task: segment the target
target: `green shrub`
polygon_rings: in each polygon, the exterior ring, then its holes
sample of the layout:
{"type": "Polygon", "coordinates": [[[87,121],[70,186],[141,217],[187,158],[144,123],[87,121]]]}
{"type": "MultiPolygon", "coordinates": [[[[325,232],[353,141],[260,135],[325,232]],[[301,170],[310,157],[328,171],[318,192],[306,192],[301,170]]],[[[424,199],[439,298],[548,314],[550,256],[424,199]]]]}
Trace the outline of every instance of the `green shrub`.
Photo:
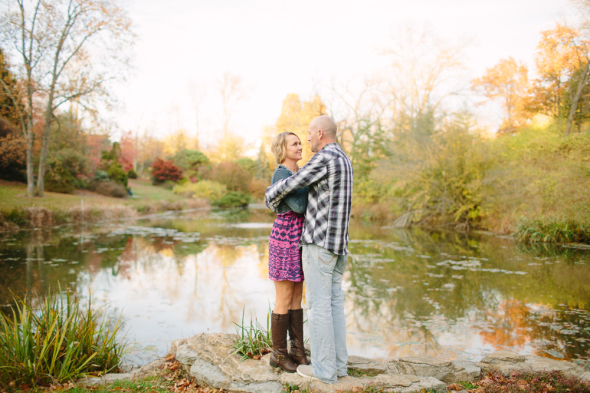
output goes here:
{"type": "Polygon", "coordinates": [[[233,191],[226,194],[221,198],[217,200],[213,201],[213,205],[220,207],[228,208],[237,207],[246,207],[250,201],[250,195],[242,192],[237,191],[233,191]]]}
{"type": "Polygon", "coordinates": [[[67,168],[63,165],[61,161],[57,160],[49,164],[47,171],[44,177],[46,191],[70,194],[74,193],[76,180],[67,168]]]}
{"type": "Polygon", "coordinates": [[[130,169],[127,173],[128,178],[131,179],[136,179],[139,177],[134,169],[130,169]]]}
{"type": "Polygon", "coordinates": [[[174,193],[183,196],[204,199],[210,202],[220,199],[227,193],[227,186],[211,180],[203,180],[196,183],[188,183],[181,185],[176,185],[173,190],[174,193]]]}
{"type": "Polygon", "coordinates": [[[81,307],[79,299],[68,294],[53,294],[43,299],[15,298],[11,318],[0,313],[0,385],[7,386],[11,382],[18,386],[24,384],[35,386],[70,381],[93,372],[106,372],[119,369],[125,344],[116,341],[116,337],[122,327],[120,318],[115,321],[110,321],[105,317],[104,309],[93,310],[90,299],[86,308],[81,307]]]}
{"type": "Polygon", "coordinates": [[[94,180],[97,181],[104,181],[106,182],[110,180],[109,176],[108,176],[107,172],[106,172],[102,170],[98,170],[95,174],[94,176],[94,180]]]}
{"type": "Polygon", "coordinates": [[[121,164],[115,163],[111,163],[111,164],[106,171],[111,181],[115,182],[122,185],[126,188],[128,187],[128,179],[127,172],[124,171],[121,164]]]}

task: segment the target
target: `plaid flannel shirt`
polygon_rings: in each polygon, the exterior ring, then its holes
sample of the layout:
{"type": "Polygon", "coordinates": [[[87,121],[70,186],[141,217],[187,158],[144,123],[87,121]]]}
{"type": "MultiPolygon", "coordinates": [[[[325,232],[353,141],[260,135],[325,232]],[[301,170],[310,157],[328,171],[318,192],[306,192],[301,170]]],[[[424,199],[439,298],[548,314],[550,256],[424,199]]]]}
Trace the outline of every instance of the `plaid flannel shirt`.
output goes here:
{"type": "Polygon", "coordinates": [[[348,254],[347,246],[353,183],[353,169],[350,161],[337,143],[332,143],[325,146],[311,158],[307,164],[297,172],[288,178],[280,181],[267,188],[265,196],[265,204],[272,210],[276,212],[280,201],[289,193],[304,187],[308,186],[308,202],[305,221],[300,244],[315,244],[327,249],[335,254],[342,255],[348,254]]]}

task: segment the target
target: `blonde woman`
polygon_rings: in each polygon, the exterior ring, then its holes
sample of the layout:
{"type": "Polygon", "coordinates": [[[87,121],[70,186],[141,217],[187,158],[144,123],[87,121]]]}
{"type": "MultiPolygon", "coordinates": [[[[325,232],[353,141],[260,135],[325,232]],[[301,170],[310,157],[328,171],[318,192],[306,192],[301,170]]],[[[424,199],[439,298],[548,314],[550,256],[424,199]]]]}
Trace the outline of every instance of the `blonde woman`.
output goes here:
{"type": "MultiPolygon", "coordinates": [[[[305,211],[307,206],[307,188],[302,188],[284,197],[278,206],[276,219],[270,236],[269,247],[269,278],[274,281],[276,293],[275,307],[271,319],[273,344],[273,350],[270,361],[271,366],[279,367],[288,372],[295,372],[299,364],[308,365],[309,363],[304,351],[303,330],[303,311],[301,305],[304,279],[299,242],[303,228],[305,211]],[[287,330],[291,344],[290,352],[287,352],[287,330]]],[[[302,145],[298,136],[291,132],[283,132],[274,138],[271,148],[278,166],[273,174],[272,183],[289,177],[299,170],[297,162],[302,159],[302,145]]]]}

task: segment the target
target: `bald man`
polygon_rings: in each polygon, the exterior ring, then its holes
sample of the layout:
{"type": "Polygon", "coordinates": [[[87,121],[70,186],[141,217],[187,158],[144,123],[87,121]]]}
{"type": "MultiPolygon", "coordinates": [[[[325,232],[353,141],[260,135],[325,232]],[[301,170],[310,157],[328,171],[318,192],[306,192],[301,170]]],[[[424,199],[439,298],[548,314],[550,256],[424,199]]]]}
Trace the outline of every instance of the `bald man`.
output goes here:
{"type": "Polygon", "coordinates": [[[275,212],[282,198],[294,191],[307,186],[309,191],[305,222],[300,242],[302,249],[302,262],[305,279],[305,289],[311,348],[311,366],[299,365],[297,371],[300,375],[329,383],[337,383],[337,378],[347,375],[347,362],[346,337],[342,285],[342,278],[347,262],[348,233],[352,195],[353,172],[351,163],[336,141],[337,127],[334,121],[328,116],[320,116],[312,121],[308,130],[308,139],[311,143],[311,150],[316,153],[305,166],[289,178],[280,181],[267,188],[265,198],[266,205],[275,212]]]}

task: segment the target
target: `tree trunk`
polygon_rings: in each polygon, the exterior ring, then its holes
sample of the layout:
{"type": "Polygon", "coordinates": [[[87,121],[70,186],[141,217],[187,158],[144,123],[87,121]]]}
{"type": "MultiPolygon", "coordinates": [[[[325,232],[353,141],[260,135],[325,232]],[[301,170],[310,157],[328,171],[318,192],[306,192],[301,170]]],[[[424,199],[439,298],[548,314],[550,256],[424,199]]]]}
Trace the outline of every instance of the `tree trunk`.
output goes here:
{"type": "Polygon", "coordinates": [[[586,65],[582,74],[581,80],[579,82],[572,100],[566,127],[565,132],[566,136],[570,134],[579,100],[584,86],[587,82],[589,72],[590,60],[586,65]]]}
{"type": "Polygon", "coordinates": [[[45,119],[44,130],[42,140],[42,144],[40,156],[38,173],[37,182],[37,195],[43,198],[44,194],[44,177],[46,169],[46,162],[48,151],[49,137],[53,110],[53,91],[51,91],[49,95],[45,113],[45,119]]]}
{"type": "Polygon", "coordinates": [[[29,120],[27,126],[26,134],[25,136],[27,148],[26,149],[26,162],[27,184],[27,197],[34,197],[35,188],[34,179],[34,170],[33,153],[34,139],[34,135],[32,127],[32,122],[33,121],[29,120]]]}

